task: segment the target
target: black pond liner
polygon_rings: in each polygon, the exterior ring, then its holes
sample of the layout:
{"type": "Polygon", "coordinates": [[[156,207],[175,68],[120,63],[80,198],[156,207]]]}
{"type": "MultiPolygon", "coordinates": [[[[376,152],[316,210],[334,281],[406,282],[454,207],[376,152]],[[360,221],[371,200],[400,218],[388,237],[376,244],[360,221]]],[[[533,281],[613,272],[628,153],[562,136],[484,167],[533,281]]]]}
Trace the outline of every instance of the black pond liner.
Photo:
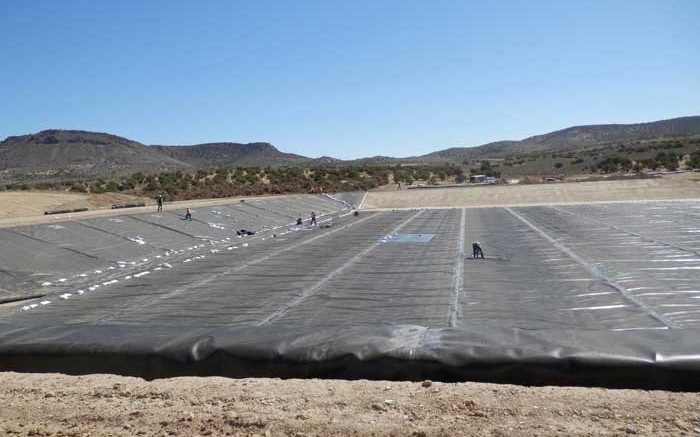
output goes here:
{"type": "Polygon", "coordinates": [[[154,378],[189,375],[202,376],[463,381],[479,381],[533,385],[569,385],[700,391],[700,231],[698,202],[680,202],[390,211],[368,211],[356,216],[339,201],[329,228],[284,224],[306,210],[326,211],[333,206],[328,197],[307,196],[266,203],[194,208],[192,223],[179,220],[177,211],[0,230],[5,255],[0,253],[0,284],[14,299],[22,289],[28,297],[38,292],[29,285],[40,269],[53,283],[39,301],[52,301],[23,311],[24,305],[0,309],[0,370],[28,372],[109,373],[154,378]],[[178,253],[167,258],[172,268],[156,271],[153,264],[121,267],[75,280],[76,272],[97,269],[120,258],[152,258],[166,250],[178,253]],[[261,229],[254,236],[238,239],[234,231],[264,223],[279,230],[261,229]],[[487,258],[471,259],[471,242],[480,241],[487,258]],[[74,288],[103,283],[102,287],[76,296],[74,288]],[[127,239],[137,234],[144,240],[142,245],[127,239]],[[230,242],[209,242],[232,234],[230,242]],[[59,293],[74,293],[65,300],[56,298],[59,293]],[[147,270],[149,275],[124,278],[147,270]],[[57,285],[55,277],[69,278],[57,285]]]}

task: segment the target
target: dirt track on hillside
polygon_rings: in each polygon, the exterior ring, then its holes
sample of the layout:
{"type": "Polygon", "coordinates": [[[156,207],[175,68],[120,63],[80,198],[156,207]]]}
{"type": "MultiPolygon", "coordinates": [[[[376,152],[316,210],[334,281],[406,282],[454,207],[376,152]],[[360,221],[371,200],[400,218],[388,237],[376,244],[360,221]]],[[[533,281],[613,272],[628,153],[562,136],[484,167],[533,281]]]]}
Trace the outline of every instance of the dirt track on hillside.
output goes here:
{"type": "Polygon", "coordinates": [[[434,383],[303,380],[199,378],[177,378],[147,382],[140,379],[101,375],[74,377],[51,374],[0,373],[0,433],[11,436],[377,436],[627,436],[631,435],[660,436],[697,435],[700,431],[700,398],[698,394],[576,388],[528,387],[474,383],[452,384],[434,383]]]}
{"type": "Polygon", "coordinates": [[[660,178],[589,182],[575,182],[547,184],[506,186],[502,185],[444,188],[407,189],[391,191],[373,191],[369,193],[363,205],[364,209],[379,208],[442,207],[461,206],[491,206],[548,203],[560,203],[655,200],[686,199],[700,199],[700,182],[686,176],[660,178]]]}

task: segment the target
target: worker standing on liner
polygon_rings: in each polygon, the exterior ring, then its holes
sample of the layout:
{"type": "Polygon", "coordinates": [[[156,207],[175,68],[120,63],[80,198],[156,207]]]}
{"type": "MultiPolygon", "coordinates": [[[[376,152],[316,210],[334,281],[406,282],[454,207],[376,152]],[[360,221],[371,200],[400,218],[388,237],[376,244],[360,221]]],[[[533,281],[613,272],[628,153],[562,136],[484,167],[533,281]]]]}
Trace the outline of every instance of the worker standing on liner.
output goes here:
{"type": "Polygon", "coordinates": [[[480,258],[484,259],[484,253],[479,241],[472,243],[473,254],[473,258],[480,258]]]}
{"type": "Polygon", "coordinates": [[[160,212],[163,210],[163,206],[164,200],[162,195],[158,195],[157,200],[157,211],[160,212]]]}
{"type": "Polygon", "coordinates": [[[192,221],[192,216],[191,209],[188,207],[186,210],[185,219],[191,221],[192,221]]]}
{"type": "Polygon", "coordinates": [[[310,217],[310,224],[314,226],[317,226],[316,215],[317,214],[313,211],[312,210],[310,217]]]}

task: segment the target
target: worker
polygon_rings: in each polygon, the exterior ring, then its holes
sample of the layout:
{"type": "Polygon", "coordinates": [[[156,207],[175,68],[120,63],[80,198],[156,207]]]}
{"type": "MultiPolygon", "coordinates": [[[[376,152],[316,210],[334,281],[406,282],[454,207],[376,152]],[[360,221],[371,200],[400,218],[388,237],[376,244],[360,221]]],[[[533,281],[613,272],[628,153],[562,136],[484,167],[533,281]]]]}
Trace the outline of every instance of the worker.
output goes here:
{"type": "Polygon", "coordinates": [[[316,213],[312,211],[311,214],[310,224],[316,226],[317,224],[316,217],[316,213]]]}
{"type": "Polygon", "coordinates": [[[480,258],[484,259],[484,253],[479,241],[472,243],[473,254],[473,258],[480,258]]]}
{"type": "Polygon", "coordinates": [[[160,212],[163,210],[163,206],[164,200],[163,195],[158,195],[157,200],[157,211],[160,212]]]}
{"type": "Polygon", "coordinates": [[[192,220],[192,215],[191,210],[189,207],[186,209],[185,220],[193,221],[192,220]]]}
{"type": "Polygon", "coordinates": [[[302,218],[298,218],[296,222],[296,225],[303,225],[303,223],[302,218]]]}

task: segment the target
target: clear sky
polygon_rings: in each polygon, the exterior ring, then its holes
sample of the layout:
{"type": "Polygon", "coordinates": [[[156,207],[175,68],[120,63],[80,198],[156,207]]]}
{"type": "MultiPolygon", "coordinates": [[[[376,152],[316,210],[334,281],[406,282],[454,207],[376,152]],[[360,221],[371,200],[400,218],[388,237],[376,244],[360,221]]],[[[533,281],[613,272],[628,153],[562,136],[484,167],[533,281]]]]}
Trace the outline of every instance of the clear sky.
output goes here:
{"type": "Polygon", "coordinates": [[[220,1],[63,1],[1,0],[0,5],[0,138],[52,128],[79,129],[113,133],[147,144],[188,144],[219,141],[270,142],[285,151],[316,157],[326,155],[343,158],[379,155],[410,156],[456,146],[474,146],[492,141],[521,138],[579,124],[629,123],[700,114],[700,0],[485,1],[341,0],[303,1],[226,0],[220,1]]]}

